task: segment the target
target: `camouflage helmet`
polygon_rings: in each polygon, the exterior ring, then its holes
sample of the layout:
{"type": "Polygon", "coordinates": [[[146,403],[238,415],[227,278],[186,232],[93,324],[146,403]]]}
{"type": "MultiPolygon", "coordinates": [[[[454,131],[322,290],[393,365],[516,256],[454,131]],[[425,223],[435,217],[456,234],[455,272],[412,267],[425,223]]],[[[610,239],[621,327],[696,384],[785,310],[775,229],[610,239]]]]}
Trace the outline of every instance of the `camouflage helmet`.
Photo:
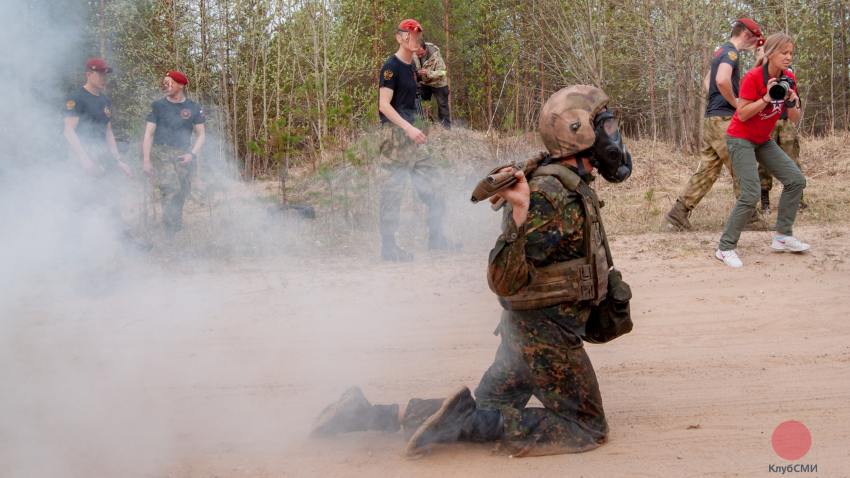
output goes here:
{"type": "Polygon", "coordinates": [[[543,105],[539,119],[539,132],[544,145],[552,156],[556,158],[570,156],[589,148],[595,143],[594,118],[607,104],[609,99],[605,93],[597,87],[585,85],[576,85],[561,89],[552,95],[543,105]]]}

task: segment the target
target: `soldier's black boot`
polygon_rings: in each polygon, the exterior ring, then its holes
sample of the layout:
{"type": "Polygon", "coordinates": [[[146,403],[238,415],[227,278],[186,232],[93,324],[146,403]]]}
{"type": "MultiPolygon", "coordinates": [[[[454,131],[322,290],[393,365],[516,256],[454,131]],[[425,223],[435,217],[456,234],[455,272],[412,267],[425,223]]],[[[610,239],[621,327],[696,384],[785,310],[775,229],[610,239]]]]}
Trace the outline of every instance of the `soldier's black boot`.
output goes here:
{"type": "Polygon", "coordinates": [[[802,211],[808,208],[809,207],[807,203],[803,201],[804,197],[801,193],[801,196],[798,210],[801,211],[802,211]]]}
{"type": "Polygon", "coordinates": [[[690,209],[680,200],[678,199],[671,209],[665,216],[668,223],[675,229],[680,231],[691,230],[692,226],[689,220],[690,209]]]}
{"type": "Polygon", "coordinates": [[[401,421],[401,426],[408,439],[424,422],[427,419],[438,411],[442,405],[444,401],[443,399],[424,399],[412,398],[408,403],[401,421]]]}
{"type": "Polygon", "coordinates": [[[428,451],[433,444],[453,442],[461,438],[468,421],[472,418],[476,410],[476,403],[467,387],[462,387],[443,401],[439,409],[432,415],[426,419],[409,440],[406,449],[406,455],[411,456],[417,456],[428,451]]]}
{"type": "Polygon", "coordinates": [[[770,205],[769,190],[763,189],[761,191],[761,211],[764,216],[769,216],[771,212],[770,205]]]}
{"type": "Polygon", "coordinates": [[[339,400],[325,408],[319,415],[315,421],[311,432],[311,436],[327,436],[339,433],[373,430],[394,432],[399,430],[400,426],[398,415],[399,410],[398,405],[371,405],[358,387],[352,387],[344,392],[339,400]]]}
{"type": "Polygon", "coordinates": [[[413,254],[403,249],[398,246],[394,237],[392,236],[384,236],[382,239],[382,249],[381,253],[383,260],[397,262],[409,262],[413,260],[413,254]]]}

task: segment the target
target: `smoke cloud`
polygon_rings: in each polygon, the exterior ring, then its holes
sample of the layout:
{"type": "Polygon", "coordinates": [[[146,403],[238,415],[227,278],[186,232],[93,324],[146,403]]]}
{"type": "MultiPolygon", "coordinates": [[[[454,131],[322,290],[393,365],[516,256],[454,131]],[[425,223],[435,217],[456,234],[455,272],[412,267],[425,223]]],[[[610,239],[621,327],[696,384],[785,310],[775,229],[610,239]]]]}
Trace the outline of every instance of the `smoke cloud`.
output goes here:
{"type": "MultiPolygon", "coordinates": [[[[349,167],[330,172],[316,185],[316,201],[331,200],[314,221],[279,207],[273,185],[245,184],[238,180],[233,161],[213,152],[226,151],[210,126],[205,184],[186,205],[186,228],[172,241],[165,240],[157,223],[160,213],[140,172],[138,138],[127,138],[126,161],[136,168],[136,178],[115,177],[117,187],[104,197],[97,180],[83,174],[69,154],[62,136],[62,110],[65,94],[83,82],[82,64],[93,52],[80,27],[88,20],[76,2],[14,1],[0,3],[0,17],[10,19],[0,33],[0,158],[0,382],[0,476],[154,476],[191,474],[192,464],[216,455],[222,461],[241,456],[271,456],[304,439],[313,416],[348,384],[380,384],[384,374],[404,366],[384,360],[396,337],[422,328],[426,318],[405,306],[409,294],[427,294],[428,283],[455,260],[425,252],[424,208],[410,192],[404,202],[400,241],[419,255],[410,266],[380,263],[375,220],[380,177],[363,179],[349,167]],[[366,184],[365,191],[352,190],[336,200],[330,190],[347,185],[366,184]]],[[[471,276],[483,288],[483,264],[499,220],[496,214],[467,202],[472,182],[485,168],[453,168],[447,179],[447,234],[464,241],[467,253],[475,255],[471,276]]],[[[469,146],[469,133],[459,129],[444,136],[453,154],[470,156],[487,165],[528,151],[495,154],[469,146]]]]}

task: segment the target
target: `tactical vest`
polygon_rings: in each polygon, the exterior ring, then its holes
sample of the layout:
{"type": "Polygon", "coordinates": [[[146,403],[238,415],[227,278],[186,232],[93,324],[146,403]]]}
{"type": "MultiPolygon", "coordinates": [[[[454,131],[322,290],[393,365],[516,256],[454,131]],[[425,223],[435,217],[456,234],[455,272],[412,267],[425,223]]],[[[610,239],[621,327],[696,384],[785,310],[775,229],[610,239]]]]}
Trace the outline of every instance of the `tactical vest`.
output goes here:
{"type": "Polygon", "coordinates": [[[595,192],[575,173],[565,166],[558,164],[548,164],[538,168],[532,173],[531,178],[547,175],[556,177],[566,189],[579,195],[585,212],[584,233],[585,253],[584,257],[537,268],[533,274],[531,282],[514,295],[500,297],[501,304],[509,310],[527,310],[544,308],[560,304],[587,301],[597,306],[606,296],[608,287],[608,271],[613,265],[606,235],[601,220],[598,199],[595,192]]]}

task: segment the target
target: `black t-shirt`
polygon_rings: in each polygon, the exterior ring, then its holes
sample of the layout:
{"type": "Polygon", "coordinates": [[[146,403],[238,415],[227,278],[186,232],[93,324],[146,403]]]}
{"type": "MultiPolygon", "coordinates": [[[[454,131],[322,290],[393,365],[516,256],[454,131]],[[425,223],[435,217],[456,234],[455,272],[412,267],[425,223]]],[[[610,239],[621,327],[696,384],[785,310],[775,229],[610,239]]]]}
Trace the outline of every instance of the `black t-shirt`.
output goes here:
{"type": "Polygon", "coordinates": [[[732,68],[731,80],[733,93],[737,99],[739,92],[740,73],[739,70],[739,52],[731,42],[727,42],[715,50],[713,54],[709,79],[709,89],[705,115],[707,117],[720,116],[732,116],[735,112],[735,108],[723,97],[718,88],[716,82],[716,77],[719,66],[721,63],[729,64],[732,68]]]}
{"type": "Polygon", "coordinates": [[[166,145],[183,150],[189,151],[191,147],[191,137],[194,126],[205,122],[205,117],[201,106],[191,100],[187,99],[179,103],[174,103],[165,98],[153,101],[151,111],[147,117],[146,121],[157,125],[153,140],[154,144],[166,145]]]}
{"type": "Polygon", "coordinates": [[[79,121],[76,129],[76,133],[83,144],[103,146],[106,144],[106,131],[112,115],[111,108],[111,101],[105,94],[95,95],[91,93],[82,86],[67,97],[64,113],[65,117],[78,117],[79,121]]]}
{"type": "MultiPolygon", "coordinates": [[[[391,106],[408,122],[413,123],[417,115],[416,101],[417,89],[416,72],[413,64],[407,64],[403,62],[394,55],[391,55],[384,64],[381,69],[379,80],[379,86],[388,88],[394,91],[393,96],[390,102],[391,106]]],[[[390,122],[383,114],[379,112],[380,119],[382,123],[390,122]]]]}

